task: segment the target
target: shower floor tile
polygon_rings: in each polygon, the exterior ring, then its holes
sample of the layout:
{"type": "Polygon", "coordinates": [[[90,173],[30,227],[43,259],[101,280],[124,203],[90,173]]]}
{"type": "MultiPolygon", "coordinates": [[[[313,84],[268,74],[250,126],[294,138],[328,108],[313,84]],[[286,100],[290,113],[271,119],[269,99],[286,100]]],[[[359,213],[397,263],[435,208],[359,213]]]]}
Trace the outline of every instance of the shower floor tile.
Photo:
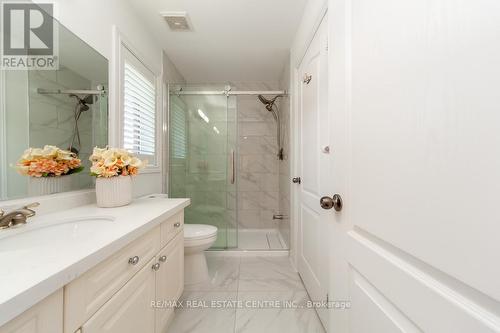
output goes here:
{"type": "Polygon", "coordinates": [[[238,249],[245,250],[281,250],[285,249],[284,245],[280,238],[278,231],[273,229],[242,229],[238,231],[238,249]]]}

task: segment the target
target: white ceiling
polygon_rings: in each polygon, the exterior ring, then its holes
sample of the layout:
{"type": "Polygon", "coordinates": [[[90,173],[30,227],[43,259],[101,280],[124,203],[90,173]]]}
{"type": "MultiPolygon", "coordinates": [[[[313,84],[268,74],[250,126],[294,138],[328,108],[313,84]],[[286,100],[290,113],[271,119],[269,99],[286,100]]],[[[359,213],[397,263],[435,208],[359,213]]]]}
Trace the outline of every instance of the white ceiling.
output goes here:
{"type": "Polygon", "coordinates": [[[306,0],[128,0],[141,17],[157,35],[170,58],[188,82],[222,82],[226,81],[241,82],[278,81],[282,73],[306,0]],[[172,32],[159,13],[167,11],[187,11],[194,31],[188,32],[172,32]]]}

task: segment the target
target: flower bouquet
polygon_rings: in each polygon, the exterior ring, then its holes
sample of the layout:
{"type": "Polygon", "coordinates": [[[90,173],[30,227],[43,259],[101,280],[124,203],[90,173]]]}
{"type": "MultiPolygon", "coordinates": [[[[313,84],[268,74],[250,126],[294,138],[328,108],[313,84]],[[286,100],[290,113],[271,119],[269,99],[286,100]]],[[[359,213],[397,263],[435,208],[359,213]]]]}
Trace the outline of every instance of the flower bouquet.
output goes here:
{"type": "Polygon", "coordinates": [[[96,177],[96,191],[97,205],[100,207],[115,207],[127,205],[132,201],[132,183],[131,176],[137,175],[140,169],[146,165],[146,161],[142,161],[126,150],[114,148],[101,148],[95,147],[89,161],[93,162],[90,170],[92,175],[96,177]]]}
{"type": "Polygon", "coordinates": [[[71,189],[71,178],[66,176],[80,172],[85,168],[81,164],[81,160],[73,153],[69,151],[61,149],[55,146],[47,145],[42,148],[30,148],[26,150],[16,164],[16,169],[19,174],[29,176],[29,182],[28,191],[30,195],[43,195],[67,191],[71,189]]]}

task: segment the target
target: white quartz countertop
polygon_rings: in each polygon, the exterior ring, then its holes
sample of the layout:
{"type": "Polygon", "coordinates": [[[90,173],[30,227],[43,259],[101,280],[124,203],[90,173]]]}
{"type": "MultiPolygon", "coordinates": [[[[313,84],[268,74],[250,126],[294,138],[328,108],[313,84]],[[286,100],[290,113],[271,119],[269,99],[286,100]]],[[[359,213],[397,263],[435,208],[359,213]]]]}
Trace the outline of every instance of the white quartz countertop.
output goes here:
{"type": "Polygon", "coordinates": [[[101,262],[127,244],[163,222],[189,205],[190,199],[170,199],[162,197],[146,197],[132,201],[131,205],[115,208],[98,208],[95,204],[83,206],[30,218],[27,225],[0,231],[0,326],[6,323],[101,262]],[[71,226],[70,221],[81,220],[71,226]]]}

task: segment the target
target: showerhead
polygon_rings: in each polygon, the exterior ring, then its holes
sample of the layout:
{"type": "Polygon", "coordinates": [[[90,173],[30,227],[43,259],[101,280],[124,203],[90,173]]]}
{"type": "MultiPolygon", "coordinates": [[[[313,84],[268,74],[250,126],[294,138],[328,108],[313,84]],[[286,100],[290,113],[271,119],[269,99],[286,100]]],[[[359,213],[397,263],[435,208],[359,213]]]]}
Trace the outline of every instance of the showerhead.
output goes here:
{"type": "Polygon", "coordinates": [[[74,111],[74,118],[75,122],[73,136],[72,140],[68,149],[74,154],[78,155],[79,151],[74,145],[76,140],[80,149],[81,149],[81,142],[79,130],[78,126],[78,122],[82,113],[89,110],[90,108],[87,104],[93,104],[94,100],[93,99],[93,95],[87,95],[82,98],[75,94],[70,94],[69,97],[75,98],[77,101],[74,111]]]}
{"type": "Polygon", "coordinates": [[[277,95],[271,99],[267,99],[262,95],[258,95],[258,99],[264,104],[266,109],[271,113],[273,117],[276,122],[278,153],[277,155],[280,160],[283,160],[283,154],[281,132],[280,116],[278,110],[277,106],[275,111],[274,108],[273,109],[276,99],[281,95],[277,95]]]}
{"type": "Polygon", "coordinates": [[[262,95],[258,95],[258,99],[263,103],[268,111],[272,112],[273,110],[273,106],[277,98],[281,96],[278,95],[276,96],[270,100],[266,98],[262,95]]]}
{"type": "Polygon", "coordinates": [[[272,102],[271,101],[267,99],[262,95],[258,95],[259,100],[264,104],[268,104],[272,102]]]}
{"type": "Polygon", "coordinates": [[[79,107],[79,111],[80,113],[86,111],[87,111],[90,109],[88,105],[89,104],[93,104],[93,96],[91,95],[86,95],[85,97],[81,98],[78,96],[74,94],[71,94],[70,97],[73,97],[77,99],[77,104],[79,107]]]}
{"type": "Polygon", "coordinates": [[[94,102],[93,95],[87,95],[85,96],[81,99],[80,99],[83,103],[88,104],[93,104],[94,102]]]}

